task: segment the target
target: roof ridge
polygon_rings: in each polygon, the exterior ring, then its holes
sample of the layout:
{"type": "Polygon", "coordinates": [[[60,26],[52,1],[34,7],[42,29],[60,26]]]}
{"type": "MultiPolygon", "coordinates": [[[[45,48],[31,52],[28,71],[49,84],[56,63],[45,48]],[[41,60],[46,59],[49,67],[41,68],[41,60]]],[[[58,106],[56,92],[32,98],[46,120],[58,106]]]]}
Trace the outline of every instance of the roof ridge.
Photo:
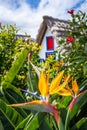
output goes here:
{"type": "Polygon", "coordinates": [[[50,19],[54,21],[56,20],[57,21],[62,22],[69,23],[69,20],[66,20],[57,18],[51,17],[53,16],[44,15],[43,18],[44,20],[49,19],[50,21],[50,19]]]}

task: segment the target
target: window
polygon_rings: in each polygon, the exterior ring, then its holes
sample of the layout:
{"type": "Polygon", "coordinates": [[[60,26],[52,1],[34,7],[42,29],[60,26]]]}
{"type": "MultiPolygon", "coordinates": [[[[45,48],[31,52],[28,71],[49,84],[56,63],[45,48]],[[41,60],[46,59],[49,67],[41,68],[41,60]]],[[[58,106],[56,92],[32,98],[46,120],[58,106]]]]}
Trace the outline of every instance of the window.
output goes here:
{"type": "Polygon", "coordinates": [[[55,60],[55,54],[54,52],[46,52],[46,58],[47,58],[51,55],[53,55],[55,60]]]}
{"type": "Polygon", "coordinates": [[[51,36],[47,37],[46,38],[47,50],[54,50],[54,38],[51,36]]]}

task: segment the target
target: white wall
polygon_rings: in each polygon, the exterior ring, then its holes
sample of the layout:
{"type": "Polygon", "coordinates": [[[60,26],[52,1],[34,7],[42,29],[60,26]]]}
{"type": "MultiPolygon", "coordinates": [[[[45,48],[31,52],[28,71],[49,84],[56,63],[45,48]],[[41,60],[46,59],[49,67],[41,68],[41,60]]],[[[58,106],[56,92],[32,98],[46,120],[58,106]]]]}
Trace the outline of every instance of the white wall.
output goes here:
{"type": "MultiPolygon", "coordinates": [[[[53,35],[49,29],[48,28],[45,34],[41,44],[42,48],[39,53],[40,58],[45,60],[46,58],[46,52],[53,52],[53,50],[49,51],[48,49],[47,51],[46,38],[48,36],[53,36],[53,35]]],[[[56,49],[57,45],[55,38],[54,41],[54,51],[56,49]]]]}

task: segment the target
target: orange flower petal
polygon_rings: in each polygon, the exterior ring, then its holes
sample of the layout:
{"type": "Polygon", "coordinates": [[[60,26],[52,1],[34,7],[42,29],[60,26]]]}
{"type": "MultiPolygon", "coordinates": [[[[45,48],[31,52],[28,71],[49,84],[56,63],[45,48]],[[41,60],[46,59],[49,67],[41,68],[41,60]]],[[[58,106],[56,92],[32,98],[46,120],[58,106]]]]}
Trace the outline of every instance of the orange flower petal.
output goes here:
{"type": "Polygon", "coordinates": [[[11,106],[18,107],[30,105],[36,104],[40,104],[43,103],[39,100],[35,100],[31,102],[28,102],[16,104],[8,105],[11,106]]]}
{"type": "Polygon", "coordinates": [[[72,95],[70,91],[63,88],[61,91],[58,91],[58,94],[62,96],[71,96],[72,95]]]}
{"type": "Polygon", "coordinates": [[[39,82],[38,86],[39,88],[39,90],[42,96],[44,96],[48,95],[49,89],[48,88],[48,84],[45,76],[44,71],[41,71],[39,82]]]}
{"type": "Polygon", "coordinates": [[[49,89],[49,93],[52,94],[53,94],[53,91],[56,90],[59,85],[64,73],[64,71],[60,72],[58,76],[55,77],[52,81],[49,89]]]}
{"type": "Polygon", "coordinates": [[[78,85],[76,80],[75,80],[73,81],[72,82],[72,90],[74,91],[75,95],[77,94],[79,90],[78,85]]]}
{"type": "Polygon", "coordinates": [[[68,75],[64,82],[60,85],[58,86],[57,84],[56,87],[54,89],[50,91],[50,94],[58,93],[60,91],[65,87],[68,82],[68,81],[70,77],[70,75],[68,75]]]}

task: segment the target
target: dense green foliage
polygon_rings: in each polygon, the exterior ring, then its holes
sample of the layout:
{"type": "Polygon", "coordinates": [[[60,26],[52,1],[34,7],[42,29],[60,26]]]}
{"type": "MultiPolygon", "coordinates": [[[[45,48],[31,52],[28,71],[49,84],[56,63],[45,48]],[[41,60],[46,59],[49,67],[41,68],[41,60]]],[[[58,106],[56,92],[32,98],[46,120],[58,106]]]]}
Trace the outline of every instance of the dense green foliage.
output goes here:
{"type": "Polygon", "coordinates": [[[87,77],[87,17],[86,13],[84,13],[80,11],[79,12],[75,14],[71,14],[72,17],[72,21],[69,22],[70,28],[73,30],[68,30],[67,34],[69,37],[67,39],[60,41],[60,47],[62,44],[63,48],[67,48],[65,52],[64,50],[64,53],[62,53],[61,57],[63,57],[64,62],[65,66],[63,66],[63,68],[61,69],[63,69],[68,73],[69,73],[79,81],[79,84],[85,81],[87,77]],[[67,40],[71,40],[71,42],[69,41],[67,40]]]}
{"type": "MultiPolygon", "coordinates": [[[[23,37],[17,38],[18,29],[17,31],[17,28],[13,25],[8,25],[4,26],[1,26],[0,29],[0,80],[3,80],[4,79],[6,74],[12,65],[15,60],[19,57],[21,51],[26,48],[28,47],[29,48],[29,52],[32,53],[32,58],[33,62],[34,61],[35,64],[37,62],[39,57],[38,56],[38,52],[40,48],[39,48],[38,44],[36,44],[32,41],[31,40],[30,36],[26,35],[27,37],[27,41],[25,41],[21,38],[23,37]],[[34,60],[33,59],[34,59],[35,57],[36,61],[34,60]]],[[[21,86],[22,87],[26,87],[27,83],[28,75],[28,69],[27,58],[25,59],[22,57],[24,56],[20,57],[21,58],[23,58],[23,64],[20,63],[21,67],[18,71],[19,72],[15,75],[15,79],[13,80],[13,84],[17,86],[17,87],[21,86]]]]}

